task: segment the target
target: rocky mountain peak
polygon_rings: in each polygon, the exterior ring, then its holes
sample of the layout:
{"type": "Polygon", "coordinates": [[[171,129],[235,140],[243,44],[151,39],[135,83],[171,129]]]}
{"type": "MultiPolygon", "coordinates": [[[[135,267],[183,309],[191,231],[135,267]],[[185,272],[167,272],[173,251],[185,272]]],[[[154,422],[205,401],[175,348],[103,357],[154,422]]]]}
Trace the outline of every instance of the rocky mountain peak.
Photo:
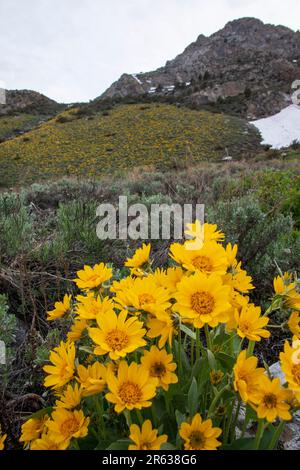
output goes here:
{"type": "Polygon", "coordinates": [[[210,106],[222,111],[254,119],[274,114],[290,104],[291,86],[293,81],[300,78],[300,34],[286,27],[267,24],[256,18],[243,18],[227,23],[224,28],[208,37],[200,34],[196,40],[174,59],[167,61],[165,66],[151,72],[133,75],[125,74],[103,94],[99,99],[123,99],[128,97],[136,99],[143,97],[167,100],[178,102],[198,108],[210,106]]]}
{"type": "Polygon", "coordinates": [[[245,18],[236,19],[228,22],[221,31],[226,32],[226,31],[231,32],[237,32],[235,33],[254,31],[263,28],[266,26],[262,21],[256,18],[250,17],[243,17],[245,18]]]}

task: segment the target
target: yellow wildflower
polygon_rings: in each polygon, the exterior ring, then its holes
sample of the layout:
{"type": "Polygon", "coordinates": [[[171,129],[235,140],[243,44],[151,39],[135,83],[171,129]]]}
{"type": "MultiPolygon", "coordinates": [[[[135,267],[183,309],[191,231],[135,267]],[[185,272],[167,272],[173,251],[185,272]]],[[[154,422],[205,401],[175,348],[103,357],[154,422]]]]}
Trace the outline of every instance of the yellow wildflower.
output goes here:
{"type": "Polygon", "coordinates": [[[158,431],[152,428],[152,424],[150,420],[145,420],[141,428],[135,424],[130,426],[130,433],[129,437],[133,442],[134,444],[129,445],[128,450],[160,450],[162,444],[168,441],[168,436],[165,434],[158,436],[158,431]]]}
{"type": "Polygon", "coordinates": [[[95,265],[92,267],[85,265],[83,270],[77,271],[77,278],[73,280],[77,285],[79,289],[88,290],[96,288],[112,277],[112,269],[107,267],[104,263],[100,263],[95,265]]]}
{"type": "Polygon", "coordinates": [[[107,372],[105,366],[99,362],[95,362],[95,363],[86,367],[82,365],[77,365],[77,371],[78,377],[75,379],[80,383],[81,387],[81,393],[83,397],[84,397],[100,393],[102,392],[105,386],[106,382],[106,376],[107,372]]]}
{"type": "Polygon", "coordinates": [[[158,379],[156,378],[150,377],[149,373],[144,367],[133,362],[129,366],[125,361],[121,361],[118,368],[117,377],[110,371],[107,372],[107,384],[110,391],[105,396],[108,401],[115,404],[115,411],[119,413],[126,409],[130,410],[135,409],[141,409],[145,407],[150,407],[152,403],[151,400],[155,396],[158,383],[158,379]]]}
{"type": "Polygon", "coordinates": [[[213,426],[211,420],[202,421],[200,414],[196,414],[192,419],[191,423],[183,422],[180,427],[179,433],[180,437],[184,440],[184,450],[215,450],[222,444],[216,439],[221,435],[222,431],[221,429],[213,426]]]}
{"type": "Polygon", "coordinates": [[[259,387],[255,394],[251,399],[251,401],[254,405],[259,419],[267,419],[268,422],[272,423],[277,418],[285,420],[289,420],[292,418],[289,410],[290,407],[287,401],[290,395],[288,390],[282,387],[280,383],[280,379],[278,378],[271,380],[266,376],[262,375],[259,380],[259,387]]]}
{"type": "Polygon", "coordinates": [[[71,307],[71,295],[65,294],[64,298],[62,302],[55,302],[54,306],[54,310],[50,311],[47,311],[48,316],[47,319],[49,321],[55,320],[62,317],[63,316],[68,312],[70,311],[71,307]]]}
{"type": "Polygon", "coordinates": [[[146,345],[146,342],[143,338],[147,330],[143,328],[143,322],[138,321],[136,317],[131,317],[127,319],[127,311],[123,311],[118,315],[113,311],[110,316],[100,315],[97,318],[98,328],[89,328],[89,334],[93,341],[97,345],[94,349],[94,353],[97,355],[109,354],[110,358],[114,360],[125,357],[128,353],[132,352],[138,348],[146,345]]]}
{"type": "Polygon", "coordinates": [[[75,364],[74,366],[75,358],[75,348],[74,343],[67,343],[61,342],[60,345],[50,352],[50,361],[53,365],[47,365],[42,368],[48,375],[43,382],[46,387],[51,387],[55,389],[63,387],[67,383],[73,378],[74,374],[75,364]]]}
{"type": "Polygon", "coordinates": [[[170,384],[177,383],[178,381],[178,377],[174,372],[178,366],[173,362],[173,354],[168,354],[165,349],[160,350],[156,346],[152,346],[149,351],[145,351],[141,359],[141,364],[148,370],[150,377],[156,377],[159,381],[158,386],[161,386],[166,392],[168,389],[170,384]]]}
{"type": "Polygon", "coordinates": [[[145,275],[143,269],[146,264],[149,263],[150,252],[151,248],[151,244],[146,245],[148,244],[143,243],[142,247],[137,249],[132,258],[128,258],[124,265],[130,268],[131,275],[141,276],[145,275]]]}
{"type": "Polygon", "coordinates": [[[257,368],[258,359],[253,356],[247,358],[247,351],[243,350],[239,355],[236,363],[233,369],[234,373],[234,389],[238,391],[243,401],[246,403],[249,401],[249,397],[253,398],[259,387],[259,382],[261,377],[266,371],[262,368],[257,368]]]}
{"type": "Polygon", "coordinates": [[[269,318],[261,316],[261,309],[252,304],[248,304],[242,307],[241,311],[235,310],[235,319],[237,327],[237,331],[238,335],[242,338],[246,338],[250,341],[259,341],[263,338],[269,338],[271,333],[263,328],[269,323],[269,318]]]}
{"type": "Polygon", "coordinates": [[[215,274],[208,276],[202,273],[198,272],[197,273],[181,280],[178,286],[178,290],[174,297],[177,302],[172,309],[177,312],[185,319],[192,319],[193,323],[196,328],[200,328],[207,324],[214,327],[221,323],[227,322],[228,316],[228,311],[231,307],[229,301],[230,287],[223,285],[221,277],[215,274]]]}
{"type": "Polygon", "coordinates": [[[49,430],[49,436],[52,441],[57,444],[61,443],[65,445],[69,444],[72,438],[81,438],[85,437],[88,433],[88,427],[90,419],[87,417],[85,417],[82,410],[78,410],[70,411],[63,408],[56,408],[53,412],[51,416],[51,420],[47,421],[47,426],[49,430]]]}

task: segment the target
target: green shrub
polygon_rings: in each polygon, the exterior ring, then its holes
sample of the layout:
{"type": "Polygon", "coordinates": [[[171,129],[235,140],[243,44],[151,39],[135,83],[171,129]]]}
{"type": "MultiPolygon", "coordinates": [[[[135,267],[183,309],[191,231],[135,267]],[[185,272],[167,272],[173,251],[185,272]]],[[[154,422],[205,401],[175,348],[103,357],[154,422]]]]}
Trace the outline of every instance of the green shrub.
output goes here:
{"type": "Polygon", "coordinates": [[[253,277],[257,287],[256,296],[262,297],[265,291],[270,292],[272,280],[277,271],[277,267],[276,262],[283,270],[292,269],[299,269],[299,264],[296,253],[298,248],[300,253],[300,241],[295,240],[295,235],[293,231],[293,221],[290,216],[286,216],[280,213],[265,212],[262,208],[260,203],[251,194],[240,199],[235,199],[228,202],[218,202],[215,207],[207,209],[207,218],[209,222],[217,223],[220,228],[226,232],[228,240],[232,243],[237,243],[239,247],[239,258],[243,260],[246,268],[253,277]]]}
{"type": "Polygon", "coordinates": [[[33,240],[33,232],[32,221],[30,217],[28,208],[24,204],[23,198],[16,194],[12,193],[12,194],[5,193],[0,196],[0,259],[4,257],[12,258],[21,253],[30,250],[33,240]]]}
{"type": "MultiPolygon", "coordinates": [[[[12,345],[15,339],[16,330],[17,326],[17,322],[16,318],[13,314],[9,314],[8,309],[8,305],[7,298],[4,294],[0,294],[0,341],[4,342],[5,347],[6,359],[6,366],[7,368],[15,356],[15,352],[12,348],[12,345]]],[[[0,371],[1,369],[1,363],[0,365],[0,371]]]]}
{"type": "Polygon", "coordinates": [[[82,249],[92,254],[97,253],[99,257],[102,247],[102,241],[97,238],[96,231],[96,227],[97,219],[96,214],[97,202],[87,202],[79,199],[60,205],[57,211],[57,225],[58,233],[57,237],[62,243],[66,252],[71,249],[82,249]]]}
{"type": "Polygon", "coordinates": [[[283,210],[285,213],[289,213],[293,216],[295,223],[296,228],[300,229],[300,178],[298,177],[296,181],[295,185],[287,195],[286,198],[283,203],[283,210]]]}
{"type": "Polygon", "coordinates": [[[291,190],[294,186],[295,182],[295,176],[292,172],[288,171],[282,171],[266,170],[268,171],[261,172],[255,175],[257,194],[258,198],[261,203],[262,207],[267,210],[281,206],[283,202],[288,195],[291,190]]]}

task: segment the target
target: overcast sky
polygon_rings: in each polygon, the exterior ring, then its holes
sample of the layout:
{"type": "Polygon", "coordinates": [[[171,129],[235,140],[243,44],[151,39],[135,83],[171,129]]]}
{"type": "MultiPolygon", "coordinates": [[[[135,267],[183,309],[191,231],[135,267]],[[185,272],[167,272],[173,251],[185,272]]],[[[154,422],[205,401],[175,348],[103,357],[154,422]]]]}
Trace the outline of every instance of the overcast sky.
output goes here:
{"type": "Polygon", "coordinates": [[[201,33],[208,35],[220,29],[230,20],[248,16],[254,16],[266,22],[288,26],[295,30],[299,29],[300,11],[300,0],[101,0],[0,0],[0,81],[4,81],[7,89],[33,89],[61,102],[87,101],[99,95],[124,72],[132,73],[152,70],[165,64],[166,60],[173,58],[179,53],[201,33]]]}

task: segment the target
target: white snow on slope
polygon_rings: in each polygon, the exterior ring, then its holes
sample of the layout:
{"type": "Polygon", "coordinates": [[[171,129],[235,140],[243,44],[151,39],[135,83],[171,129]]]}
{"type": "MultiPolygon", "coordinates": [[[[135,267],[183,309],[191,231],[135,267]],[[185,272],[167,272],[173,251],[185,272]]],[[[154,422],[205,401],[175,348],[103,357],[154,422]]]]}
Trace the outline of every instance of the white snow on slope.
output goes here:
{"type": "Polygon", "coordinates": [[[276,114],[272,116],[251,122],[261,133],[263,140],[262,144],[267,144],[277,149],[290,146],[294,140],[300,140],[300,106],[295,105],[291,105],[276,114]]]}
{"type": "Polygon", "coordinates": [[[142,81],[135,75],[137,74],[132,74],[132,77],[141,85],[142,85],[142,81]]]}

